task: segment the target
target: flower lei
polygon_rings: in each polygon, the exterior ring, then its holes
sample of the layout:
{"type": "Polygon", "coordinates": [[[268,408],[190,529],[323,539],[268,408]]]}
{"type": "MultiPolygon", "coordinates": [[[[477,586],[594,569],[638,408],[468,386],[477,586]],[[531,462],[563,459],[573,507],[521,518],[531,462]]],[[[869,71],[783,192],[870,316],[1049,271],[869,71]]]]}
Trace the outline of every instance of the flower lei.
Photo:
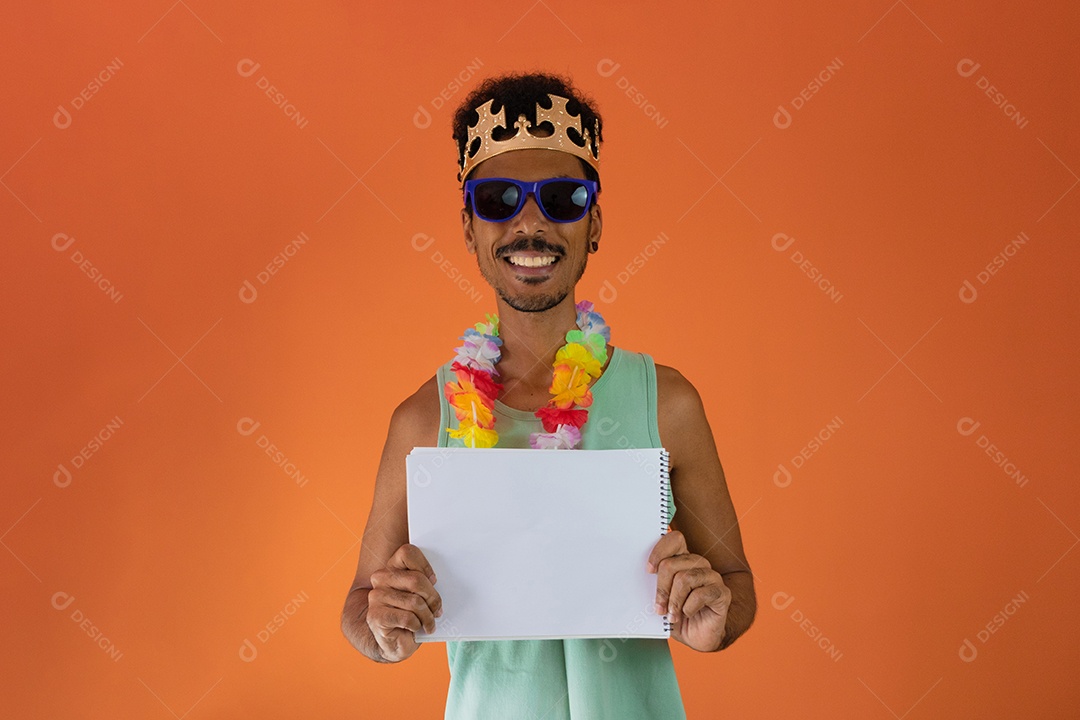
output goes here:
{"type": "MultiPolygon", "coordinates": [[[[534,414],[541,419],[545,432],[530,433],[530,446],[535,449],[573,449],[581,442],[581,427],[586,423],[592,399],[589,383],[600,376],[602,368],[607,359],[607,345],[610,341],[610,329],[590,301],[576,303],[578,329],[566,332],[566,344],[558,350],[553,365],[552,400],[534,414]]],[[[458,380],[445,383],[444,394],[453,408],[459,423],[458,429],[447,428],[450,436],[462,439],[467,448],[494,448],[499,436],[494,429],[494,401],[504,386],[494,381],[496,363],[500,360],[502,340],[498,337],[498,315],[487,314],[487,321],[466,329],[451,367],[458,380]]]]}

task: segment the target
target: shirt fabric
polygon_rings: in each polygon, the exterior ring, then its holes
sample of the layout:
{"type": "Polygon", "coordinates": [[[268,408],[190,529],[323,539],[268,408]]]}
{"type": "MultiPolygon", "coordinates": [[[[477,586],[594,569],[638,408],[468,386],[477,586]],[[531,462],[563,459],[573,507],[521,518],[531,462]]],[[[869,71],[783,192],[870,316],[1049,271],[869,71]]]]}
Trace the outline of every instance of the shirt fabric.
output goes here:
{"type": "MultiPolygon", "coordinates": [[[[613,638],[594,639],[453,641],[445,642],[451,676],[445,712],[446,720],[526,719],[545,720],[680,720],[686,717],[667,639],[613,638]]],[[[581,449],[604,449],[662,447],[658,432],[655,364],[649,355],[612,347],[608,365],[592,387],[593,402],[582,435],[581,449]]],[[[543,431],[541,421],[531,412],[511,408],[496,400],[494,410],[499,448],[528,448],[529,433],[543,431]]],[[[449,436],[446,428],[458,428],[457,419],[442,390],[455,377],[450,360],[436,371],[440,390],[440,422],[438,447],[462,447],[463,441],[449,436]]],[[[676,510],[670,488],[668,492],[669,523],[676,510]]]]}

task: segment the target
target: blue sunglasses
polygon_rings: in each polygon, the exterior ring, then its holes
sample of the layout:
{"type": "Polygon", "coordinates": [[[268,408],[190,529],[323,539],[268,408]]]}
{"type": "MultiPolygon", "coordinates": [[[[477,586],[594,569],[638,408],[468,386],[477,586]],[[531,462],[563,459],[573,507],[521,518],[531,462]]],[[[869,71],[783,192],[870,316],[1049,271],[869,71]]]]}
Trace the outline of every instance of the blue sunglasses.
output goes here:
{"type": "Polygon", "coordinates": [[[467,206],[470,202],[475,215],[488,222],[504,222],[516,216],[524,205],[526,197],[531,193],[536,200],[544,216],[553,222],[560,223],[574,222],[583,218],[591,206],[597,192],[597,182],[584,179],[557,177],[530,182],[507,178],[485,178],[469,180],[464,183],[464,201],[467,206]]]}

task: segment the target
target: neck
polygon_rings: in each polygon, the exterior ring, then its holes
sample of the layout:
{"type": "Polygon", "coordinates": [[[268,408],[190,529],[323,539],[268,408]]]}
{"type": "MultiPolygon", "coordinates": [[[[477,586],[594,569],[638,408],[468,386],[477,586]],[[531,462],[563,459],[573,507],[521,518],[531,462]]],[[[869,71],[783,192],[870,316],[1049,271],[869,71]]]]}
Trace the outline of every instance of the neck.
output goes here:
{"type": "Polygon", "coordinates": [[[550,386],[552,367],[558,349],[564,345],[566,333],[577,327],[576,302],[571,292],[559,305],[542,312],[523,312],[513,309],[501,298],[497,298],[499,321],[499,335],[503,343],[499,365],[499,381],[523,383],[528,386],[550,386]]]}

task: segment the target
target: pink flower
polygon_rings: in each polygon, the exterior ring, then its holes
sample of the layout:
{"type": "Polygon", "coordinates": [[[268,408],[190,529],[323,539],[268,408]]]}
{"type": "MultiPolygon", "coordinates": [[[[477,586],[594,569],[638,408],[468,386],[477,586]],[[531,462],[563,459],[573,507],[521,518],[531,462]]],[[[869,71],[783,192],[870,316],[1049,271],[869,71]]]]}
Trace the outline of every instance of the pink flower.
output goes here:
{"type": "Polygon", "coordinates": [[[572,425],[560,425],[553,433],[534,433],[530,435],[530,444],[533,449],[574,449],[581,440],[580,430],[572,425]]]}

